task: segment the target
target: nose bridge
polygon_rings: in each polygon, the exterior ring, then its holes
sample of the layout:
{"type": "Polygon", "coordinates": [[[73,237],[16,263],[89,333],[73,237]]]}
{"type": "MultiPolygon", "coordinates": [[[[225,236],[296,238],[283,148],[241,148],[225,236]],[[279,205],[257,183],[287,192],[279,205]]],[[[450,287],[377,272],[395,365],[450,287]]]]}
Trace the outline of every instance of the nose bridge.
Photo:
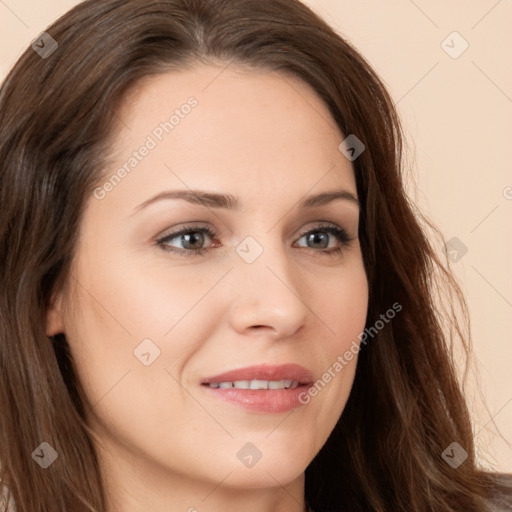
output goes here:
{"type": "Polygon", "coordinates": [[[300,274],[293,272],[290,255],[276,231],[269,234],[249,235],[240,242],[235,249],[235,253],[233,280],[235,289],[232,295],[232,322],[237,330],[243,330],[252,326],[268,326],[278,331],[279,336],[286,336],[291,334],[301,327],[308,309],[304,302],[299,284],[300,274]]]}

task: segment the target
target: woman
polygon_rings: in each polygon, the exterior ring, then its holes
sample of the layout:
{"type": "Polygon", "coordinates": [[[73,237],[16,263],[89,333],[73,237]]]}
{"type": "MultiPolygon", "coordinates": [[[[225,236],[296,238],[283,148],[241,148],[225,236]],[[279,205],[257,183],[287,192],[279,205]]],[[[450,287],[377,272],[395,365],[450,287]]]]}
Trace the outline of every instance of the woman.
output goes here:
{"type": "Polygon", "coordinates": [[[468,411],[447,346],[456,337],[469,352],[469,337],[454,315],[436,309],[434,298],[438,284],[467,311],[458,286],[435,253],[401,182],[401,129],[391,98],[367,62],[323,21],[296,0],[89,0],[78,5],[43,33],[13,67],[0,92],[1,219],[0,227],[2,279],[1,332],[1,474],[7,498],[17,511],[255,511],[470,511],[509,510],[512,504],[509,478],[484,472],[477,465],[468,411]]]}

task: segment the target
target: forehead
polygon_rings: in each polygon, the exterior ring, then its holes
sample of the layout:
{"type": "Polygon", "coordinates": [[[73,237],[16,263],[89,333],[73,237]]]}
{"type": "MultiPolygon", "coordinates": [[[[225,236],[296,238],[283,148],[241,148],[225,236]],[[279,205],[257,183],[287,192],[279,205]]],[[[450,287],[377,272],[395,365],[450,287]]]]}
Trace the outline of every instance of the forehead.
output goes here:
{"type": "Polygon", "coordinates": [[[122,187],[135,189],[141,194],[158,192],[159,183],[194,188],[226,189],[227,183],[232,193],[242,195],[249,190],[259,193],[277,188],[286,194],[295,193],[301,195],[317,185],[339,185],[355,191],[355,181],[351,164],[337,148],[344,137],[324,102],[310,86],[299,78],[288,73],[255,71],[245,68],[207,65],[143,78],[130,93],[116,115],[123,123],[114,140],[114,159],[105,176],[124,165],[129,172],[122,187]],[[134,152],[146,145],[151,149],[135,162],[134,152]],[[127,165],[131,157],[133,166],[127,165]]]}

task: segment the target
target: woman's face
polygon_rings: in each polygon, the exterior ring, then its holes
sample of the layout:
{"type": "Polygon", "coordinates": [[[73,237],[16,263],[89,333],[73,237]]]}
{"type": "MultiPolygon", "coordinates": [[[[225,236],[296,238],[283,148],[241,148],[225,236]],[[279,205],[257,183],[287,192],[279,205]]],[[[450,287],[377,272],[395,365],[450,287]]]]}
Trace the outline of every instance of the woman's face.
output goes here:
{"type": "Polygon", "coordinates": [[[348,399],[358,358],[335,365],[364,329],[369,293],[358,235],[359,206],[352,163],[337,149],[344,138],[326,107],[309,86],[293,76],[204,66],[147,78],[130,96],[117,116],[122,123],[115,141],[115,160],[86,204],[68,294],[59,296],[49,316],[48,333],[65,332],[79,377],[95,411],[90,420],[103,446],[102,457],[151,479],[174,476],[189,479],[239,488],[285,485],[303,477],[304,470],[328,438],[348,399]],[[324,379],[315,396],[307,394],[308,383],[324,379]],[[335,198],[307,202],[310,197],[344,191],[335,198]],[[210,194],[202,203],[194,199],[193,192],[210,194]],[[238,369],[248,369],[240,374],[211,378],[238,369]],[[348,242],[331,227],[345,230],[348,242]],[[235,197],[236,205],[216,195],[235,197]],[[226,389],[235,380],[237,389],[226,389]],[[184,198],[171,197],[178,191],[184,198]]]}

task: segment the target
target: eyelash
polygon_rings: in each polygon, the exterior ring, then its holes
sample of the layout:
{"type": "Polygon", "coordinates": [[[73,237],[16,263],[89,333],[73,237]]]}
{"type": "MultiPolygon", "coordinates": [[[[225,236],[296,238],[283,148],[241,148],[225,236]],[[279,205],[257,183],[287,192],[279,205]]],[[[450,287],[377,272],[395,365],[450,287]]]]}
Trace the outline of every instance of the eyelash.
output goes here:
{"type": "MultiPolygon", "coordinates": [[[[213,240],[217,234],[213,230],[208,227],[202,226],[191,226],[171,233],[157,240],[156,243],[163,251],[174,253],[184,257],[189,256],[204,256],[211,248],[204,248],[196,250],[184,249],[174,249],[164,244],[184,234],[195,233],[199,232],[208,234],[213,240]]],[[[299,239],[311,233],[318,232],[324,232],[332,234],[340,242],[340,246],[328,250],[324,249],[317,250],[313,248],[304,248],[329,256],[336,256],[340,254],[344,248],[348,246],[355,238],[348,235],[346,230],[335,225],[319,225],[301,234],[299,239]]]]}

